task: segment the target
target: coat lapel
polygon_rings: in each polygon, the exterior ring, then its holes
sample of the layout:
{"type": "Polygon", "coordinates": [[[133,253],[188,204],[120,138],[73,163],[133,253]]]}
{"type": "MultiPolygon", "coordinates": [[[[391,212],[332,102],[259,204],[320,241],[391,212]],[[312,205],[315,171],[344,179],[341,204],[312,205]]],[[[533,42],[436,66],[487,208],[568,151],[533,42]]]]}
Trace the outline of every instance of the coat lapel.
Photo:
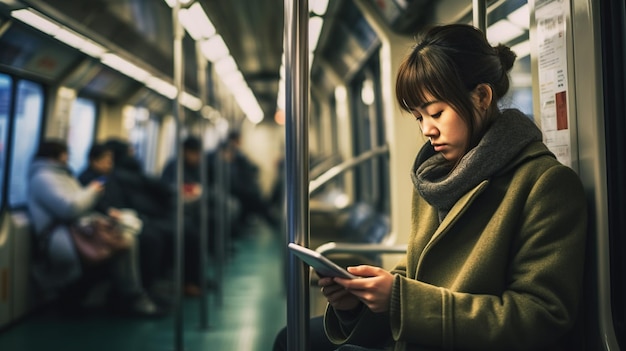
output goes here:
{"type": "Polygon", "coordinates": [[[423,250],[418,262],[416,273],[417,277],[422,262],[430,248],[442,237],[448,232],[450,228],[467,209],[472,202],[486,189],[489,184],[489,180],[484,180],[475,187],[462,196],[455,204],[438,227],[423,250]]]}

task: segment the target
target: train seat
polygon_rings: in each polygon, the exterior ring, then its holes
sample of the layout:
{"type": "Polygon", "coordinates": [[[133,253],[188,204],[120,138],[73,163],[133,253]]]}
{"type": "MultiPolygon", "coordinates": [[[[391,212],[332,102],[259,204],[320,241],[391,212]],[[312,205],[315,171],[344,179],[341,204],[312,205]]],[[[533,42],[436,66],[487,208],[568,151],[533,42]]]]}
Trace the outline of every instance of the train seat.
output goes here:
{"type": "Polygon", "coordinates": [[[3,215],[0,236],[0,327],[9,325],[27,314],[39,305],[30,276],[31,262],[31,244],[32,238],[31,227],[27,215],[23,212],[7,212],[3,215]]]}
{"type": "MultiPolygon", "coordinates": [[[[312,211],[310,248],[318,248],[330,242],[353,244],[380,244],[390,231],[390,221],[388,215],[377,212],[372,205],[365,203],[358,203],[333,213],[324,213],[322,222],[322,215],[318,212],[315,217],[312,211]]],[[[343,267],[360,264],[381,265],[380,255],[371,252],[359,253],[334,252],[326,255],[332,260],[343,267]]],[[[313,273],[311,284],[316,284],[317,278],[313,273]]]]}

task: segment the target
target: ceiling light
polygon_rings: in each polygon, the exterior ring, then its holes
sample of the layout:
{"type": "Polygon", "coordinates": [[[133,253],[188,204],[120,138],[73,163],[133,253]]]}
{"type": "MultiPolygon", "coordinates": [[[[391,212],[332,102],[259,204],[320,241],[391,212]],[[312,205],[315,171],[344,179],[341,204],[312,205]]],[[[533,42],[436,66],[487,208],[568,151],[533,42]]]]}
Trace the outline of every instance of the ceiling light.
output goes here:
{"type": "Polygon", "coordinates": [[[490,43],[495,44],[505,44],[513,39],[518,37],[524,34],[526,32],[506,19],[502,19],[487,28],[487,37],[490,43]]]}
{"type": "Polygon", "coordinates": [[[114,54],[110,53],[105,53],[102,57],[101,62],[106,65],[136,80],[140,82],[145,82],[150,75],[147,71],[128,61],[114,54]]]}
{"type": "Polygon", "coordinates": [[[328,7],[329,1],[330,0],[311,0],[309,3],[309,8],[311,12],[318,16],[323,16],[326,12],[328,7]]]}
{"type": "Polygon", "coordinates": [[[520,59],[530,54],[531,49],[529,40],[526,40],[522,42],[511,47],[511,50],[517,55],[517,59],[520,59]]]}
{"type": "Polygon", "coordinates": [[[64,43],[81,51],[90,56],[95,58],[99,58],[106,52],[105,48],[75,33],[71,31],[64,28],[60,28],[58,32],[53,36],[58,40],[64,43]]]}
{"type": "MultiPolygon", "coordinates": [[[[164,0],[169,7],[172,8],[176,5],[177,0],[164,0]]],[[[194,0],[178,0],[179,3],[183,6],[188,4],[192,2],[194,0]]]]}
{"type": "Polygon", "coordinates": [[[511,13],[507,16],[508,20],[509,20],[516,25],[522,28],[529,29],[530,17],[529,6],[530,5],[526,4],[511,13]]]}
{"type": "Polygon", "coordinates": [[[229,55],[229,51],[221,36],[219,35],[215,35],[207,40],[201,43],[201,50],[203,54],[208,61],[215,62],[229,55]]]}
{"type": "Polygon", "coordinates": [[[223,58],[216,62],[215,61],[214,67],[216,72],[221,75],[226,75],[233,72],[238,70],[238,67],[233,57],[229,55],[229,56],[223,58]]]}
{"type": "Polygon", "coordinates": [[[147,87],[166,97],[170,99],[174,99],[177,94],[177,88],[173,85],[157,77],[151,76],[146,79],[145,83],[147,87]]]}
{"type": "Polygon", "coordinates": [[[202,108],[203,104],[201,100],[198,98],[186,92],[183,92],[181,98],[181,104],[189,109],[194,111],[198,111],[202,108]]]}
{"type": "Polygon", "coordinates": [[[11,16],[41,31],[47,34],[52,35],[56,34],[60,28],[60,26],[52,21],[49,20],[42,15],[34,11],[27,9],[11,11],[11,16]]]}
{"type": "Polygon", "coordinates": [[[214,26],[207,16],[201,5],[197,1],[188,9],[182,9],[179,14],[180,21],[191,37],[195,40],[207,39],[217,33],[214,26]]]}
{"type": "Polygon", "coordinates": [[[313,52],[317,46],[319,38],[323,26],[324,20],[320,17],[313,17],[309,19],[309,52],[313,52]]]}

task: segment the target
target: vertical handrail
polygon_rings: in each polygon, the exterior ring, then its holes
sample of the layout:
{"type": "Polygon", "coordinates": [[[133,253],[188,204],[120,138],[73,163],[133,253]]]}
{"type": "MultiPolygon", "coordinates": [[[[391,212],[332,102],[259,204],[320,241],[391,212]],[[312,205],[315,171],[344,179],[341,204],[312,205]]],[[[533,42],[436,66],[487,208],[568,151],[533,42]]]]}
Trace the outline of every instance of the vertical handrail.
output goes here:
{"type": "MultiPolygon", "coordinates": [[[[288,242],[295,242],[308,248],[309,242],[308,173],[309,156],[308,151],[308,96],[309,92],[308,41],[308,0],[284,0],[285,30],[284,37],[286,84],[286,184],[287,234],[288,242]]],[[[292,254],[288,254],[287,327],[287,350],[309,351],[309,293],[308,289],[309,273],[302,262],[292,254]]]]}
{"type": "Polygon", "coordinates": [[[472,13],[473,17],[473,25],[482,31],[486,34],[486,0],[473,0],[473,9],[472,13]]]}
{"type": "Polygon", "coordinates": [[[175,121],[176,131],[175,135],[176,151],[176,195],[175,241],[174,250],[175,296],[174,319],[174,344],[175,351],[184,351],[182,304],[182,282],[183,262],[182,258],[183,254],[183,199],[182,195],[183,175],[183,162],[181,133],[182,133],[184,118],[184,112],[181,101],[184,88],[184,83],[183,79],[184,73],[183,50],[182,43],[184,35],[184,31],[179,19],[179,14],[181,7],[180,1],[177,0],[172,9],[174,38],[173,41],[173,68],[174,84],[177,90],[177,94],[173,103],[173,113],[175,121]]]}
{"type": "Polygon", "coordinates": [[[218,198],[217,205],[216,237],[215,246],[215,272],[216,294],[216,304],[221,307],[223,303],[223,273],[225,262],[225,250],[226,252],[225,238],[227,231],[228,211],[227,207],[228,195],[230,192],[230,186],[224,183],[227,181],[228,163],[221,160],[221,146],[218,146],[215,159],[212,166],[215,171],[215,176],[216,191],[222,189],[224,193],[215,193],[219,197],[223,195],[224,199],[218,198]]]}
{"type": "MultiPolygon", "coordinates": [[[[204,134],[207,123],[206,116],[202,115],[200,130],[200,176],[201,195],[200,200],[200,244],[198,249],[200,253],[199,281],[201,290],[199,315],[200,323],[200,328],[204,330],[208,329],[208,292],[206,278],[207,278],[208,256],[208,215],[209,211],[208,200],[207,163],[204,154],[204,134]]],[[[207,90],[207,62],[202,53],[200,41],[196,41],[196,46],[198,73],[198,84],[200,96],[203,107],[202,113],[208,101],[207,90]]]]}

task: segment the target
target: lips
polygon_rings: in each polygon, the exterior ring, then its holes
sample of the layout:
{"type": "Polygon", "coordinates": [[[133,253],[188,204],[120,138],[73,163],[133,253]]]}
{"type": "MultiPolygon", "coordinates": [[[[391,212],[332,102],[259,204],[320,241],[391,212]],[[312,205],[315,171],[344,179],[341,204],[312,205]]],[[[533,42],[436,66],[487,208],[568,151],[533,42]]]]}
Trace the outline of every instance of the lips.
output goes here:
{"type": "Polygon", "coordinates": [[[433,147],[436,152],[438,152],[442,150],[444,148],[445,144],[432,144],[433,147]]]}

